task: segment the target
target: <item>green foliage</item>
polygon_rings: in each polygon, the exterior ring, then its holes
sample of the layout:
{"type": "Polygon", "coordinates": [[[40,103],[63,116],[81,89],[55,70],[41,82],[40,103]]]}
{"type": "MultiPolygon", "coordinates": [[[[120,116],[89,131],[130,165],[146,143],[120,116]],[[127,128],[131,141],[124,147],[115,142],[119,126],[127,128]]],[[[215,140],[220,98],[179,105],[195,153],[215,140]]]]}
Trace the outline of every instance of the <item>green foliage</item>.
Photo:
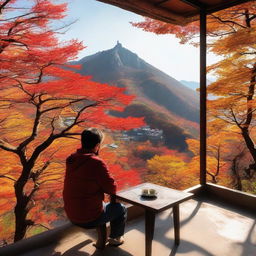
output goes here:
{"type": "Polygon", "coordinates": [[[242,183],[243,189],[245,192],[252,193],[256,195],[256,180],[242,180],[242,183]]]}

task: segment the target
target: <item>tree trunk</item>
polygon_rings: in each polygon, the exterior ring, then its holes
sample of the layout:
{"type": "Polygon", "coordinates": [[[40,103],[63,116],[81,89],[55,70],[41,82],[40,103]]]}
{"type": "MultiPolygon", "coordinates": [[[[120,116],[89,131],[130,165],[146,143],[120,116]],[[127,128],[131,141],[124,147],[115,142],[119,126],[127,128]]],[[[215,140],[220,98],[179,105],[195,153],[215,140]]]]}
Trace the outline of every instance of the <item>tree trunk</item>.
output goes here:
{"type": "Polygon", "coordinates": [[[18,180],[16,182],[14,186],[15,190],[16,200],[16,205],[14,210],[15,216],[15,229],[14,242],[16,242],[24,238],[28,226],[33,224],[30,220],[27,220],[28,209],[29,197],[24,194],[24,188],[29,178],[30,169],[23,169],[22,174],[18,180]]]}
{"type": "Polygon", "coordinates": [[[26,219],[27,214],[26,207],[24,207],[24,203],[22,202],[17,203],[14,210],[15,214],[15,229],[14,242],[16,242],[24,238],[24,237],[26,233],[27,227],[28,227],[26,219]]]}
{"type": "Polygon", "coordinates": [[[254,161],[254,164],[256,164],[256,151],[253,140],[252,139],[250,136],[249,132],[249,128],[250,128],[252,124],[251,123],[253,119],[253,111],[254,111],[251,106],[251,102],[253,99],[255,93],[256,73],[256,64],[255,62],[252,71],[252,75],[248,89],[247,104],[247,114],[246,119],[243,125],[240,126],[241,132],[247,147],[254,161]]]}
{"type": "Polygon", "coordinates": [[[239,174],[239,171],[237,169],[237,161],[239,158],[239,156],[236,156],[232,161],[232,167],[231,169],[234,175],[234,188],[240,191],[242,191],[242,185],[241,178],[239,174]]]}
{"type": "Polygon", "coordinates": [[[254,143],[251,138],[249,134],[248,128],[242,128],[242,135],[246,144],[247,147],[254,161],[255,164],[256,162],[256,150],[254,144],[254,143]]]}
{"type": "Polygon", "coordinates": [[[207,173],[210,177],[211,175],[211,182],[215,184],[217,184],[216,176],[208,171],[207,172],[207,173]]]}
{"type": "MultiPolygon", "coordinates": [[[[14,186],[16,199],[16,205],[14,210],[15,216],[15,228],[14,243],[24,238],[28,227],[34,225],[34,221],[27,219],[27,215],[31,209],[29,203],[33,195],[39,188],[36,184],[27,196],[24,192],[24,188],[31,177],[32,170],[38,157],[42,151],[50,145],[54,139],[53,140],[51,136],[50,139],[48,139],[40,146],[36,148],[31,158],[27,161],[25,156],[21,150],[19,154],[22,166],[23,166],[22,173],[18,180],[16,181],[14,186]]],[[[45,167],[49,166],[46,163],[45,167]]],[[[42,171],[45,169],[43,167],[42,171]]]]}

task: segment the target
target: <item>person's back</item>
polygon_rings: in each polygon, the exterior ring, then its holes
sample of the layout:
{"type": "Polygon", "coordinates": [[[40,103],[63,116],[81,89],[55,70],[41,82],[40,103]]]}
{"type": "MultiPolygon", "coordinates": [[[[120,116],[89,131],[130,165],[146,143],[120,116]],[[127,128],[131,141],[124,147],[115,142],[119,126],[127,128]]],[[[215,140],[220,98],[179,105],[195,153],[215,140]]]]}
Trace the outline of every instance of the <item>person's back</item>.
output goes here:
{"type": "Polygon", "coordinates": [[[103,138],[102,134],[99,130],[92,128],[84,131],[81,136],[82,148],[77,150],[77,152],[69,156],[66,161],[66,170],[63,193],[64,207],[67,216],[73,224],[86,228],[91,228],[110,222],[111,230],[109,241],[109,244],[117,246],[123,243],[123,238],[126,216],[126,209],[122,204],[117,203],[113,200],[107,204],[103,203],[104,197],[104,193],[114,196],[116,192],[116,183],[109,173],[107,165],[97,156],[100,148],[100,144],[103,138]]]}
{"type": "Polygon", "coordinates": [[[89,153],[82,149],[78,149],[76,153],[68,157],[66,163],[66,174],[64,184],[63,196],[64,202],[64,208],[68,217],[72,222],[81,223],[89,222],[99,217],[103,209],[102,202],[104,198],[104,193],[111,194],[115,194],[116,190],[115,182],[108,172],[105,163],[97,156],[93,153],[89,153]]]}

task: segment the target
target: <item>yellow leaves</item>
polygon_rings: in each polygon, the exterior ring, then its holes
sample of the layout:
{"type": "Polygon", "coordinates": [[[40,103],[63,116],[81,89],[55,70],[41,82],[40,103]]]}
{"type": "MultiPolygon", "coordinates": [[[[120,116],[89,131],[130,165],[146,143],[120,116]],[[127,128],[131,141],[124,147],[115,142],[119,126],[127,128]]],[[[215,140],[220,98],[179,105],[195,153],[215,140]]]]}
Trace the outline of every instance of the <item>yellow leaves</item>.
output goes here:
{"type": "Polygon", "coordinates": [[[234,95],[237,99],[238,98],[248,93],[248,88],[250,81],[249,83],[251,76],[251,70],[245,67],[243,62],[238,64],[239,65],[233,65],[230,63],[225,63],[228,60],[224,61],[223,62],[223,63],[219,63],[220,65],[219,64],[217,71],[216,69],[214,74],[218,76],[218,80],[210,84],[207,89],[209,94],[212,94],[216,96],[230,96],[234,95]]]}
{"type": "Polygon", "coordinates": [[[192,171],[188,168],[188,164],[180,157],[173,155],[166,155],[160,156],[156,155],[151,159],[147,161],[147,165],[150,172],[146,176],[146,180],[152,181],[162,185],[168,186],[173,188],[182,189],[186,188],[192,185],[196,180],[195,176],[192,171]]]}
{"type": "Polygon", "coordinates": [[[237,112],[236,109],[240,108],[245,108],[244,104],[241,104],[241,103],[243,99],[237,100],[237,97],[233,96],[229,96],[231,97],[221,97],[215,100],[208,100],[208,105],[209,117],[215,117],[217,116],[222,117],[226,116],[232,119],[233,119],[232,114],[232,112],[236,113],[237,112]],[[243,106],[239,106],[239,102],[241,105],[243,106]]]}
{"type": "Polygon", "coordinates": [[[148,168],[151,170],[157,171],[159,170],[168,172],[172,170],[176,171],[178,169],[183,169],[186,165],[186,164],[181,158],[171,155],[160,156],[156,155],[151,159],[147,161],[148,165],[148,168]]]}
{"type": "Polygon", "coordinates": [[[191,173],[190,176],[192,173],[195,177],[199,177],[200,171],[200,157],[201,156],[197,155],[193,157],[188,164],[187,169],[188,167],[188,171],[189,169],[191,173]]]}
{"type": "MultiPolygon", "coordinates": [[[[255,15],[256,11],[255,0],[251,2],[237,6],[208,15],[207,20],[207,31],[210,39],[208,45],[211,52],[222,57],[221,60],[207,68],[216,79],[216,81],[210,84],[207,89],[209,99],[207,103],[207,116],[208,120],[207,129],[207,160],[208,170],[222,179],[220,183],[230,186],[230,179],[226,175],[230,170],[230,158],[234,157],[236,152],[245,148],[249,151],[242,136],[240,127],[247,127],[253,143],[256,139],[255,123],[256,97],[255,85],[256,29],[256,20],[255,15]],[[215,173],[221,168],[220,174],[215,173]]],[[[193,23],[181,30],[179,26],[170,25],[148,19],[144,21],[133,25],[145,30],[161,34],[174,34],[184,42],[192,39],[199,32],[191,26],[198,26],[198,23],[193,23]]],[[[162,173],[180,167],[173,161],[157,157],[148,161],[148,166],[152,171],[162,173]]],[[[188,169],[195,171],[199,169],[199,141],[194,139],[187,139],[188,148],[195,156],[188,165],[188,169]]]]}
{"type": "Polygon", "coordinates": [[[229,54],[233,52],[237,52],[243,53],[247,51],[249,51],[249,47],[254,47],[256,44],[255,40],[256,36],[256,32],[255,28],[251,27],[252,28],[242,28],[238,29],[235,33],[228,35],[222,38],[217,40],[214,44],[214,47],[211,48],[214,53],[217,54],[221,55],[225,54],[229,54]]]}
{"type": "MultiPolygon", "coordinates": [[[[208,101],[208,115],[211,120],[215,118],[224,120],[226,123],[226,130],[230,129],[232,124],[233,126],[246,121],[248,111],[254,111],[256,104],[254,97],[248,102],[247,98],[252,92],[251,82],[253,79],[253,67],[255,64],[255,56],[256,40],[255,42],[256,34],[255,22],[254,24],[251,20],[251,27],[249,28],[245,22],[245,15],[236,16],[232,15],[227,10],[216,14],[219,19],[219,27],[210,25],[209,29],[217,29],[223,28],[223,32],[227,31],[231,32],[222,37],[218,38],[210,49],[215,53],[223,56],[222,60],[208,68],[217,78],[217,80],[208,86],[208,94],[214,96],[215,98],[208,101]],[[236,30],[230,30],[231,23],[236,30]],[[226,24],[220,21],[222,20],[227,20],[226,24]]],[[[250,6],[247,10],[252,10],[252,5],[248,5],[250,6]]],[[[252,95],[255,93],[254,90],[252,95]]],[[[214,128],[209,129],[214,130],[214,128]]]]}
{"type": "Polygon", "coordinates": [[[199,150],[200,144],[199,140],[193,139],[187,139],[186,142],[188,145],[188,147],[189,151],[193,152],[194,156],[195,155],[199,154],[199,150]]]}
{"type": "Polygon", "coordinates": [[[208,155],[207,158],[207,170],[213,173],[217,173],[216,172],[218,161],[216,158],[208,155]]]}
{"type": "MultiPolygon", "coordinates": [[[[18,176],[21,170],[21,166],[19,163],[19,159],[17,155],[11,153],[0,149],[0,167],[1,165],[0,171],[0,175],[6,175],[16,179],[18,176]]],[[[13,181],[6,179],[0,179],[0,182],[5,182],[7,185],[7,183],[12,186],[13,185],[13,181]]]]}
{"type": "Polygon", "coordinates": [[[207,133],[210,134],[218,133],[226,126],[226,122],[222,121],[224,120],[218,119],[213,119],[212,121],[208,121],[207,129],[207,133]]]}
{"type": "Polygon", "coordinates": [[[4,141],[6,137],[7,138],[9,143],[14,143],[14,145],[17,145],[21,139],[23,139],[30,135],[32,124],[33,126],[33,121],[26,115],[27,113],[26,111],[22,112],[20,112],[16,107],[16,111],[12,108],[8,108],[3,114],[6,116],[2,120],[0,129],[1,133],[1,137],[4,141]]]}
{"type": "Polygon", "coordinates": [[[47,183],[48,185],[51,183],[55,184],[58,183],[62,183],[64,178],[65,170],[65,166],[60,164],[61,163],[51,163],[51,164],[47,170],[42,174],[39,180],[39,183],[43,183],[41,184],[47,183]]]}
{"type": "MultiPolygon", "coordinates": [[[[70,153],[71,152],[75,152],[78,147],[79,149],[80,145],[80,136],[73,136],[72,135],[73,139],[69,138],[70,139],[64,138],[60,138],[54,141],[50,147],[48,148],[47,153],[49,155],[53,154],[55,151],[55,158],[59,159],[65,159],[70,153]],[[74,139],[75,138],[77,139],[74,139]]],[[[46,152],[43,153],[46,154],[46,152]]],[[[81,133],[81,130],[80,131],[81,133]]]]}
{"type": "MultiPolygon", "coordinates": [[[[5,129],[10,129],[15,127],[17,129],[20,125],[24,123],[24,115],[22,113],[16,112],[17,113],[13,113],[9,116],[8,120],[3,127],[5,129]]],[[[27,125],[27,122],[24,124],[27,125]]],[[[24,130],[23,131],[24,133],[24,130]]]]}

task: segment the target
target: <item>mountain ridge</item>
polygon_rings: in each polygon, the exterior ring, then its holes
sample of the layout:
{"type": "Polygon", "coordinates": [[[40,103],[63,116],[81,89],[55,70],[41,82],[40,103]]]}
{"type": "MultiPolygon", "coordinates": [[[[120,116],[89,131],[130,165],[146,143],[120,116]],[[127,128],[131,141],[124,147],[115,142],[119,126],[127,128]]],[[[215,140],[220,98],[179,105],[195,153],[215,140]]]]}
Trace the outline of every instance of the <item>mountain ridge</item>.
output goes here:
{"type": "Polygon", "coordinates": [[[135,95],[136,97],[132,104],[122,113],[113,113],[116,115],[125,116],[129,115],[138,116],[143,116],[143,111],[147,112],[147,123],[156,128],[160,128],[165,130],[165,136],[169,138],[166,144],[171,148],[175,148],[186,151],[187,147],[185,142],[186,138],[196,136],[196,128],[190,128],[197,125],[199,121],[199,98],[196,92],[182,84],[178,81],[141,59],[138,55],[123,47],[118,41],[114,48],[96,53],[85,57],[77,61],[72,62],[71,64],[81,64],[81,69],[76,71],[83,75],[88,75],[92,76],[92,80],[99,82],[126,88],[127,93],[135,95]],[[160,123],[157,126],[157,115],[164,114],[165,118],[162,118],[160,123]],[[176,136],[171,136],[166,133],[174,131],[174,127],[176,136]],[[178,132],[180,136],[180,144],[176,139],[178,132]],[[167,130],[167,122],[172,129],[167,130]],[[191,126],[191,122],[196,124],[191,126]],[[138,113],[135,113],[137,108],[138,113]],[[179,127],[183,125],[184,123],[184,127],[179,127]]]}

